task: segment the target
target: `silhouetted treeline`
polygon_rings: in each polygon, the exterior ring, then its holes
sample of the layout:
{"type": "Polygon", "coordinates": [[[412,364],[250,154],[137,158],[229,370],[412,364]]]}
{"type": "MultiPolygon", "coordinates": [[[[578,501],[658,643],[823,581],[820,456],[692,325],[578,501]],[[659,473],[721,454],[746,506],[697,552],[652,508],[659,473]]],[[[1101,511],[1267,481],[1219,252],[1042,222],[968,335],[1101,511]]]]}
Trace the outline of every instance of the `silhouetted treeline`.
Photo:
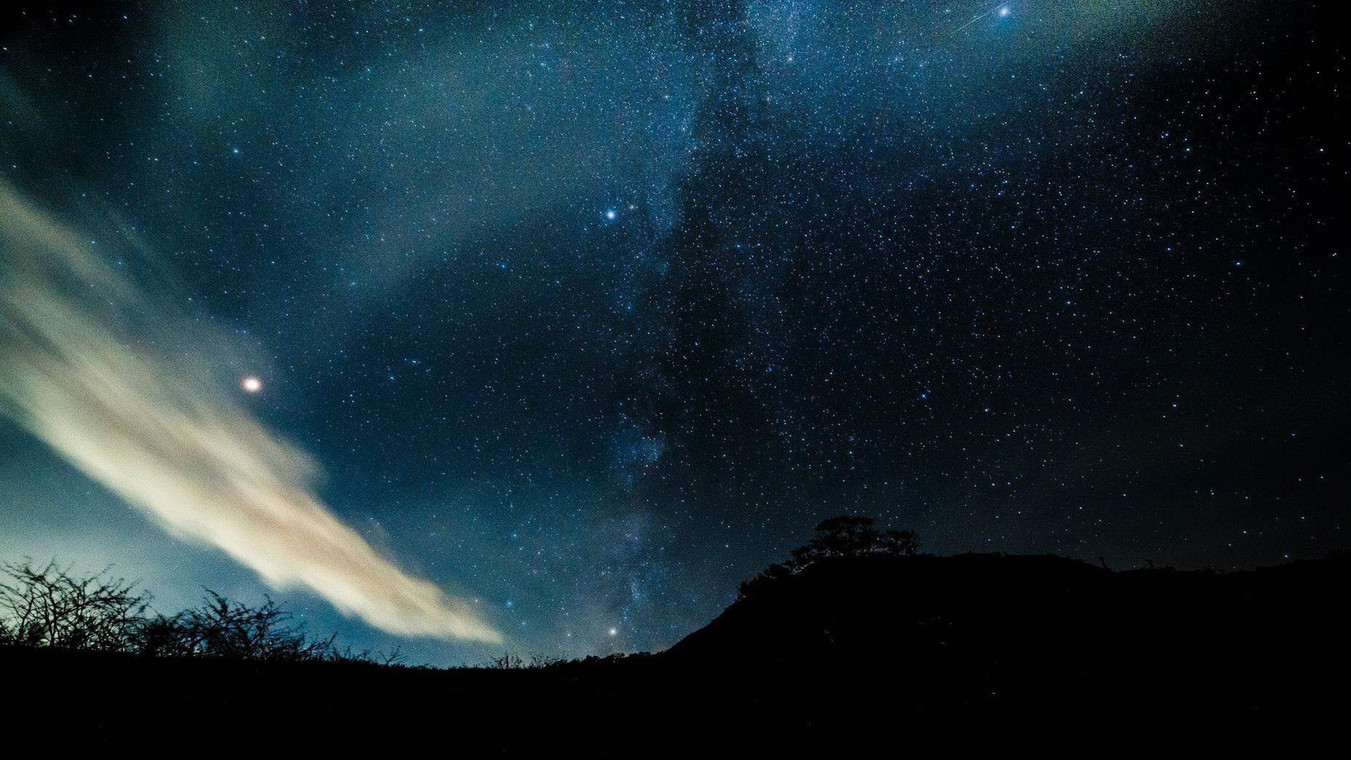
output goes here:
{"type": "Polygon", "coordinates": [[[201,605],[169,615],[153,611],[151,595],[107,570],[81,577],[53,561],[43,566],[27,561],[0,565],[0,645],[125,653],[162,657],[210,657],[273,662],[353,661],[398,664],[402,659],[400,651],[377,653],[340,648],[335,644],[336,636],[312,638],[284,607],[268,598],[260,605],[252,606],[234,601],[208,589],[201,605]]]}

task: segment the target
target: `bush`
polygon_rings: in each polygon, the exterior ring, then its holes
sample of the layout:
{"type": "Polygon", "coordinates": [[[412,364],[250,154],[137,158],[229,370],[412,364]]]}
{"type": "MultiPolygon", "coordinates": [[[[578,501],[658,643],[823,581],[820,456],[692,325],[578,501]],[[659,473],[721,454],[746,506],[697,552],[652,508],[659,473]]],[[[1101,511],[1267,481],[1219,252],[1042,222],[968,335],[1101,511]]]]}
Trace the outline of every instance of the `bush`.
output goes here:
{"type": "Polygon", "coordinates": [[[310,640],[302,629],[292,624],[289,612],[268,597],[262,606],[252,607],[235,602],[207,589],[208,595],[201,606],[170,617],[159,616],[147,623],[144,634],[142,652],[156,656],[199,656],[271,661],[303,661],[339,658],[333,647],[334,639],[310,640]]]}
{"type": "Polygon", "coordinates": [[[152,656],[185,657],[214,657],[256,661],[342,661],[397,665],[404,659],[399,648],[388,654],[335,648],[335,636],[312,640],[301,626],[293,625],[291,613],[268,597],[260,607],[241,604],[209,590],[201,606],[168,616],[150,611],[151,596],[105,570],[82,579],[53,562],[41,567],[29,562],[0,564],[0,645],[47,647],[81,650],[129,652],[152,656]]]}
{"type": "Polygon", "coordinates": [[[106,651],[133,651],[137,649],[150,600],[149,595],[135,590],[135,584],[110,576],[107,569],[86,578],[79,578],[52,562],[41,568],[27,561],[21,564],[7,563],[0,566],[0,575],[5,579],[0,584],[0,642],[16,645],[106,651]]]}

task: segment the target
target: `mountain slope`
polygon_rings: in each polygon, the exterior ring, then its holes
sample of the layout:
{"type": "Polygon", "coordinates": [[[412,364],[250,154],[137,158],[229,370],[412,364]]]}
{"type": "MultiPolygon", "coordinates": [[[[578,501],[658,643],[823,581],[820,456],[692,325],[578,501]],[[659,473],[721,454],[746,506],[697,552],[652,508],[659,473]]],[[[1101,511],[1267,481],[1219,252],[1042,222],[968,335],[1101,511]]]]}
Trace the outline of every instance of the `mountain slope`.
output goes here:
{"type": "Polygon", "coordinates": [[[1063,558],[967,555],[955,557],[875,557],[818,561],[794,575],[759,585],[704,628],[659,655],[573,662],[543,669],[439,671],[338,663],[265,663],[218,659],[179,659],[0,647],[1,707],[13,742],[58,740],[65,750],[123,746],[129,742],[203,747],[225,737],[238,747],[304,751],[443,747],[461,754],[534,756],[583,751],[589,756],[852,756],[868,749],[1044,746],[1050,740],[1079,747],[1184,734],[1204,740],[1277,734],[1285,743],[1335,735],[1347,710],[1348,626],[1342,615],[1351,564],[1349,555],[1242,573],[1152,571],[1116,572],[1063,558]]]}
{"type": "Polygon", "coordinates": [[[1088,698],[1120,711],[1142,699],[1161,707],[1247,712],[1284,709],[1330,675],[1349,672],[1344,644],[1351,632],[1342,607],[1351,572],[1350,556],[1229,574],[1164,570],[1117,572],[1053,556],[968,555],[952,557],[878,557],[828,560],[759,587],[661,656],[678,663],[815,682],[825,678],[861,694],[885,684],[895,701],[923,706],[997,700],[1024,708],[1049,706],[1083,712],[1088,698]]]}

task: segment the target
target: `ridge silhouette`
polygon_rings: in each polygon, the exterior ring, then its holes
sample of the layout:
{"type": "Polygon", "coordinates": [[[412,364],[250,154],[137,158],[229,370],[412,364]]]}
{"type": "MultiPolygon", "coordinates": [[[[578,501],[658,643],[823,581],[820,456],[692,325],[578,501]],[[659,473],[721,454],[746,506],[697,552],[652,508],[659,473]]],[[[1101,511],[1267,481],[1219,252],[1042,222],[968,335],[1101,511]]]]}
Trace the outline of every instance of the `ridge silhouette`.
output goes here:
{"type": "Polygon", "coordinates": [[[873,749],[974,747],[1007,749],[1019,740],[1119,743],[1185,735],[1214,747],[1217,737],[1281,736],[1289,748],[1335,730],[1347,708],[1348,627],[1342,607],[1351,572],[1351,553],[1250,571],[1113,570],[1064,557],[973,554],[946,557],[912,554],[918,541],[884,545],[870,538],[836,555],[809,549],[743,586],[742,596],[713,621],[662,653],[559,662],[540,667],[498,667],[443,670],[382,666],[368,660],[256,661],[225,657],[169,657],[15,646],[0,647],[0,669],[6,680],[5,718],[14,741],[60,736],[65,748],[118,747],[130,726],[150,723],[157,741],[195,744],[217,727],[228,726],[276,750],[415,748],[435,740],[466,754],[528,756],[577,750],[598,757],[750,754],[841,756],[873,749]]]}

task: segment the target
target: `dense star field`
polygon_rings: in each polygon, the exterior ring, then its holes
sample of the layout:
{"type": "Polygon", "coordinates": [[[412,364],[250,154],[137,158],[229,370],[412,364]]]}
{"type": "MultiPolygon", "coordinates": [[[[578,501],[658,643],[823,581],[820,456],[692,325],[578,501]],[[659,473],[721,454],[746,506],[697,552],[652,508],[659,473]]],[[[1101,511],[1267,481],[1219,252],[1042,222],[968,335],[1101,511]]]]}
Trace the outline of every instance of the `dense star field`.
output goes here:
{"type": "MultiPolygon", "coordinates": [[[[123,343],[203,365],[232,403],[312,457],[324,474],[314,493],[384,557],[447,591],[503,636],[498,644],[413,640],[413,661],[476,662],[501,649],[569,656],[666,648],[722,610],[743,581],[802,542],[818,519],[855,511],[919,532],[927,551],[1049,552],[1122,566],[1250,567],[1347,548],[1350,293],[1347,269],[1348,138],[1344,23],[1327,2],[1157,0],[745,1],[278,3],[245,1],[6,7],[0,62],[0,184],[78,234],[80,246],[149,294],[158,316],[119,328],[123,343]]],[[[76,467],[14,416],[0,418],[0,559],[52,557],[141,579],[169,609],[198,599],[201,586],[255,600],[270,586],[202,540],[180,541],[76,467]]],[[[336,629],[357,646],[385,646],[401,638],[345,617],[303,587],[274,590],[318,630],[336,629]]]]}

